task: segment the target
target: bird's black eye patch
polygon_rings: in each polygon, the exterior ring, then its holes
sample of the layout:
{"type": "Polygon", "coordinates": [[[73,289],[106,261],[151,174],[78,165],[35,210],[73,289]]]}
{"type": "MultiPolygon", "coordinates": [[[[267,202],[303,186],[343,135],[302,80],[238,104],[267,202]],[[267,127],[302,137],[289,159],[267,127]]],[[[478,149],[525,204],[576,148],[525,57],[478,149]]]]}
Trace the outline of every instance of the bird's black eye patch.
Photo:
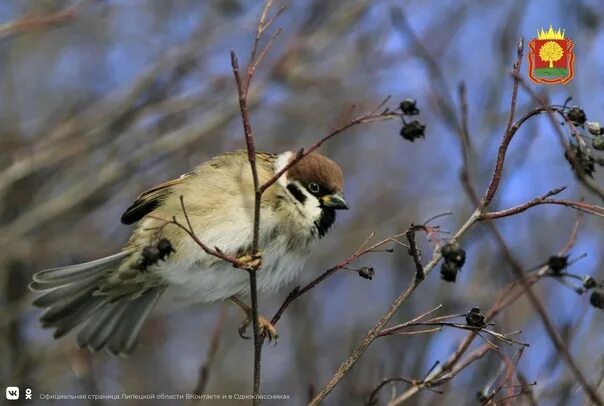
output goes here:
{"type": "Polygon", "coordinates": [[[298,186],[293,183],[291,183],[287,185],[287,187],[288,191],[293,195],[295,199],[299,201],[302,204],[304,204],[306,197],[302,191],[300,190],[298,186]]]}

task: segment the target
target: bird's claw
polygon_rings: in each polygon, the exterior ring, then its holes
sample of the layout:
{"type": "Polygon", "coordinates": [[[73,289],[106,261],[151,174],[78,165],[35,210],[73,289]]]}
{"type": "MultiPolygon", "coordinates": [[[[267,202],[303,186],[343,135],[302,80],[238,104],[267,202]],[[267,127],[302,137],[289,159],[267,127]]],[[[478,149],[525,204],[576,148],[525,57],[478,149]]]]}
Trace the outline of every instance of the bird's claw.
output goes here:
{"type": "Polygon", "coordinates": [[[246,266],[255,270],[259,269],[262,265],[262,251],[258,251],[258,252],[250,254],[245,254],[237,258],[238,261],[246,265],[246,266]]]}
{"type": "MultiPolygon", "coordinates": [[[[273,341],[278,342],[278,333],[276,329],[269,320],[262,316],[258,316],[258,320],[260,331],[260,335],[264,338],[268,339],[269,343],[273,341]]],[[[241,324],[238,330],[239,335],[244,339],[249,339],[252,337],[246,336],[247,329],[251,323],[251,317],[247,317],[241,324]]]]}

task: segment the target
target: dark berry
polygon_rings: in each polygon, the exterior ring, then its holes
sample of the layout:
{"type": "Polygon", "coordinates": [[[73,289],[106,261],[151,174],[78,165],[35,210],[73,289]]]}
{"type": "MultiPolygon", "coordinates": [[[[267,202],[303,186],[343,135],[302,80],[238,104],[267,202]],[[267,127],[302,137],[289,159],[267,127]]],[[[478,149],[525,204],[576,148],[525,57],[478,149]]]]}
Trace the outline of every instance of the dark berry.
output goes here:
{"type": "Polygon", "coordinates": [[[443,256],[446,260],[455,264],[460,268],[465,264],[466,256],[466,252],[462,249],[458,243],[448,243],[443,246],[441,251],[443,256]]]}
{"type": "Polygon", "coordinates": [[[571,121],[577,124],[584,124],[586,121],[586,115],[584,111],[579,107],[578,106],[574,106],[569,110],[567,114],[567,118],[571,121]]]}
{"type": "Polygon", "coordinates": [[[413,99],[407,98],[400,103],[399,107],[404,115],[418,115],[420,112],[416,105],[416,101],[413,99]]]}
{"type": "Polygon", "coordinates": [[[425,130],[426,126],[421,124],[418,120],[414,120],[410,122],[404,122],[402,127],[400,131],[400,135],[405,139],[412,142],[416,139],[425,137],[425,130]]]}
{"type": "Polygon", "coordinates": [[[593,291],[590,297],[590,301],[591,305],[595,307],[600,309],[604,309],[604,293],[600,290],[597,290],[593,291]]]}
{"type": "Polygon", "coordinates": [[[568,256],[551,256],[548,260],[547,264],[550,269],[555,273],[559,273],[563,270],[568,266],[568,256]]]}
{"type": "Polygon", "coordinates": [[[453,263],[449,261],[445,260],[441,266],[441,271],[440,269],[441,277],[444,281],[451,282],[456,282],[457,272],[458,274],[459,270],[458,266],[453,263]]]}
{"type": "Polygon", "coordinates": [[[363,267],[358,270],[358,272],[359,276],[366,279],[372,280],[373,277],[375,273],[373,267],[363,267]]]}
{"type": "Polygon", "coordinates": [[[471,311],[466,314],[466,322],[468,326],[482,328],[486,327],[486,322],[485,317],[481,312],[479,308],[475,307],[470,310],[471,311]]]}

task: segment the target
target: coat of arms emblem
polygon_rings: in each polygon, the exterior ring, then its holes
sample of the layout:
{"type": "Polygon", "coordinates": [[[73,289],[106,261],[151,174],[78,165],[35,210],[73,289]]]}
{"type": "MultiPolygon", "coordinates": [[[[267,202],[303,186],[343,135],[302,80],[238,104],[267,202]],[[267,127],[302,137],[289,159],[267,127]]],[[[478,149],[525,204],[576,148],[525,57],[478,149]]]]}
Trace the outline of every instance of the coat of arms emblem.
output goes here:
{"type": "Polygon", "coordinates": [[[529,66],[529,75],[530,79],[537,83],[550,84],[564,84],[570,81],[574,76],[574,55],[572,51],[574,46],[573,41],[565,37],[565,31],[560,29],[555,32],[551,24],[548,31],[542,29],[538,30],[538,36],[530,41],[529,46],[530,51],[528,56],[529,66]]]}

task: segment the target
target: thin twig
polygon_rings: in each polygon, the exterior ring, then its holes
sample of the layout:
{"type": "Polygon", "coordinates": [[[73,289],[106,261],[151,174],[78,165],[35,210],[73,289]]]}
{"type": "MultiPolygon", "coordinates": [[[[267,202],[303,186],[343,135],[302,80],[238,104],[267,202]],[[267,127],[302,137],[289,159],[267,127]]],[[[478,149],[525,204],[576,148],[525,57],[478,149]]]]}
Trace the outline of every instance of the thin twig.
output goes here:
{"type": "Polygon", "coordinates": [[[522,62],[524,46],[524,39],[521,37],[517,45],[517,58],[514,64],[513,69],[514,75],[513,80],[514,80],[508,120],[503,134],[503,138],[500,144],[497,155],[495,169],[491,181],[483,198],[481,204],[482,209],[488,207],[496,192],[500,183],[505,159],[509,145],[515,133],[513,124],[520,80],[518,75],[522,62]]]}
{"type": "Polygon", "coordinates": [[[294,157],[282,168],[278,171],[260,187],[262,193],[278,180],[281,176],[295,165],[302,159],[316,150],[324,143],[332,138],[357,125],[388,120],[400,117],[400,113],[395,112],[388,110],[379,111],[385,102],[381,102],[378,107],[353,119],[345,124],[332,129],[329,133],[308,147],[300,149],[294,157]]]}
{"type": "Polygon", "coordinates": [[[485,344],[466,356],[462,362],[458,363],[456,367],[437,379],[434,379],[434,371],[438,371],[436,368],[431,371],[425,379],[414,385],[402,394],[389,402],[388,401],[388,406],[400,405],[411,397],[416,393],[424,389],[427,389],[439,386],[453,379],[458,374],[470,365],[479,360],[487,353],[493,350],[492,346],[485,344]]]}
{"type": "Polygon", "coordinates": [[[299,286],[293,289],[288,295],[271,320],[271,324],[276,325],[283,313],[290,304],[308,291],[312,289],[339,270],[344,268],[359,258],[369,253],[376,252],[377,249],[391,242],[398,242],[397,238],[405,234],[407,232],[403,232],[384,239],[366,248],[369,239],[365,240],[361,246],[350,256],[336,265],[330,268],[317,277],[302,288],[299,286]]]}
{"type": "Polygon", "coordinates": [[[402,377],[396,377],[394,378],[389,378],[385,379],[381,382],[374,388],[370,394],[366,403],[368,405],[374,405],[377,401],[376,397],[379,392],[382,388],[388,384],[396,382],[403,382],[410,385],[415,385],[416,383],[415,381],[402,377]]]}
{"type": "Polygon", "coordinates": [[[216,358],[220,343],[220,338],[223,330],[227,312],[227,306],[222,306],[217,322],[211,337],[210,344],[208,348],[205,361],[200,368],[199,373],[198,380],[193,393],[197,395],[200,395],[204,393],[208,383],[211,369],[216,358]]]}
{"type": "Polygon", "coordinates": [[[184,196],[180,195],[179,198],[181,205],[181,209],[187,225],[184,225],[177,220],[175,216],[172,219],[168,220],[162,218],[154,215],[149,215],[148,217],[156,220],[161,221],[165,224],[173,224],[185,231],[202,250],[208,254],[230,263],[235,267],[246,270],[250,270],[251,265],[241,261],[234,257],[229,256],[217,247],[213,249],[209,247],[200,240],[192,226],[184,201],[184,196]]]}
{"type": "MultiPolygon", "coordinates": [[[[521,357],[523,354],[524,348],[521,347],[517,352],[512,362],[509,361],[509,358],[503,356],[502,352],[498,352],[500,356],[504,357],[503,359],[506,365],[506,374],[504,378],[495,389],[494,388],[483,403],[484,404],[489,404],[494,398],[502,389],[506,387],[506,384],[511,381],[513,377],[521,357]]],[[[514,387],[512,383],[507,387],[511,389],[514,387]]]]}
{"type": "Polygon", "coordinates": [[[436,386],[441,385],[451,380],[458,374],[474,362],[482,358],[484,355],[493,350],[492,346],[488,344],[484,344],[473,351],[455,365],[455,367],[450,369],[450,371],[445,374],[440,375],[437,379],[431,379],[431,385],[436,386]]]}
{"type": "MultiPolygon", "coordinates": [[[[517,332],[502,334],[483,327],[479,327],[471,326],[466,324],[440,321],[438,317],[427,321],[410,321],[382,330],[379,335],[380,337],[394,335],[400,332],[400,330],[411,327],[421,326],[436,327],[450,327],[458,329],[482,332],[491,336],[508,344],[515,344],[523,346],[528,346],[528,344],[513,339],[509,336],[519,333],[517,332]]],[[[453,316],[445,316],[449,318],[453,316]]]]}

